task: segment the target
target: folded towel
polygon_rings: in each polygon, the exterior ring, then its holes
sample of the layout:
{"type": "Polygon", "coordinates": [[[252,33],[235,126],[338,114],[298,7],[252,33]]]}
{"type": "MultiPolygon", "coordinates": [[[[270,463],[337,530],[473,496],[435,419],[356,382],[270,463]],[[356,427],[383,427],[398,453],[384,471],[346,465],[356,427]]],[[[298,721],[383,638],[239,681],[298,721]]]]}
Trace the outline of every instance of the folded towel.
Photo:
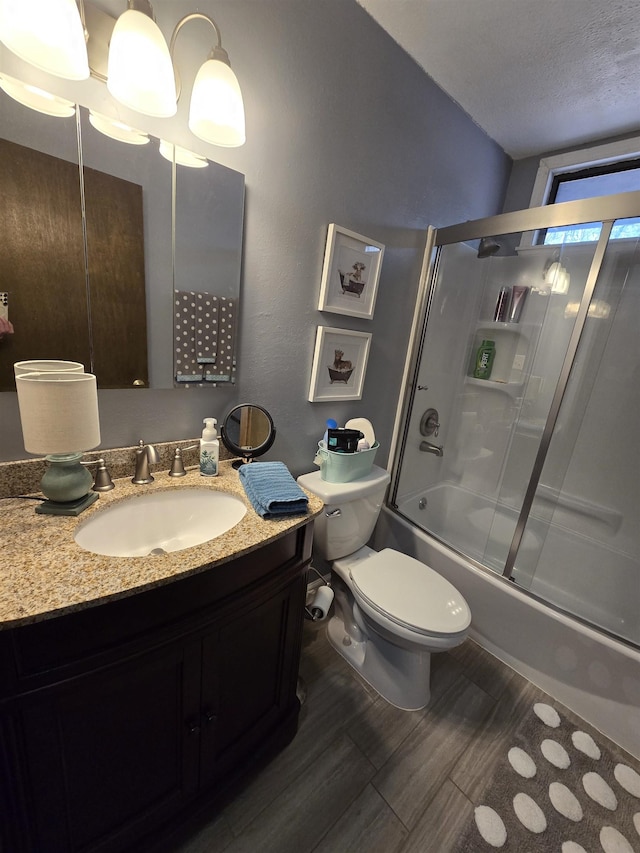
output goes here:
{"type": "Polygon", "coordinates": [[[239,470],[239,476],[248,497],[257,513],[265,519],[276,518],[286,515],[305,514],[308,508],[308,497],[295,481],[283,462],[257,462],[242,465],[239,470]]]}

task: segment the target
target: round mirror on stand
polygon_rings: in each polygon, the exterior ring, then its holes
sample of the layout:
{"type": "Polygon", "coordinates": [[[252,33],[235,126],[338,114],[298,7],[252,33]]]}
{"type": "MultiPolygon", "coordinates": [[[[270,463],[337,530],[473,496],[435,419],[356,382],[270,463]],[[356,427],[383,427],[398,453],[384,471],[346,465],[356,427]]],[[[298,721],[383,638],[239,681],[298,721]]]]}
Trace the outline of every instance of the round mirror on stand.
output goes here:
{"type": "Polygon", "coordinates": [[[261,406],[249,404],[240,404],[232,409],[225,418],[220,431],[221,438],[226,448],[235,455],[241,457],[232,463],[233,467],[238,468],[242,465],[251,462],[257,457],[267,452],[274,443],[276,432],[272,418],[268,411],[261,406]]]}

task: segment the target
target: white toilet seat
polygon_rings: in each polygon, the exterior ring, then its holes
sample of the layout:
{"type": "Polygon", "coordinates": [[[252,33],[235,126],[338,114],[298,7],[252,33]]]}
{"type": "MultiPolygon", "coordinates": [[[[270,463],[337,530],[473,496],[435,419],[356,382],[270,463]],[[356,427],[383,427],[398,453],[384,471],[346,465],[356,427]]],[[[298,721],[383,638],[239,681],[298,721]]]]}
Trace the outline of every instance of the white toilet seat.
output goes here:
{"type": "Polygon", "coordinates": [[[365,613],[392,632],[398,633],[416,641],[416,633],[431,641],[439,641],[444,645],[455,644],[466,634],[472,619],[467,603],[457,590],[443,577],[420,561],[392,549],[385,549],[377,553],[373,552],[366,559],[354,561],[348,568],[354,596],[365,613]]]}

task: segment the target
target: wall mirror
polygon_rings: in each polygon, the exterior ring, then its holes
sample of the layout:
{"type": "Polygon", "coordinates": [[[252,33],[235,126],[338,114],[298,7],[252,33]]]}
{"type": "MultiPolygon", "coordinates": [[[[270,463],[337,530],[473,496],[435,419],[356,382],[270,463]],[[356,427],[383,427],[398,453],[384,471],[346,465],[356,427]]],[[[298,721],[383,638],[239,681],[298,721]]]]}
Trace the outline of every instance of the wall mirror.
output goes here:
{"type": "MultiPolygon", "coordinates": [[[[0,150],[2,154],[0,208],[0,291],[8,294],[8,315],[16,331],[0,341],[0,391],[14,391],[13,362],[25,359],[53,357],[81,362],[97,375],[99,388],[175,388],[175,290],[209,294],[238,310],[244,207],[244,175],[209,160],[204,168],[190,168],[160,155],[160,140],[150,137],[146,144],[127,144],[99,133],[84,106],[64,118],[44,115],[21,105],[0,90],[0,150]],[[78,164],[82,158],[83,188],[78,164]],[[83,231],[87,233],[85,259],[83,231]]],[[[231,357],[221,366],[222,347],[215,348],[203,384],[233,381],[234,326],[229,333],[223,328],[231,357]]]]}
{"type": "Polygon", "coordinates": [[[268,411],[261,406],[249,404],[240,404],[231,409],[225,418],[220,431],[222,441],[227,449],[236,456],[242,457],[233,463],[233,467],[237,468],[266,453],[274,443],[276,432],[272,417],[268,411]]]}

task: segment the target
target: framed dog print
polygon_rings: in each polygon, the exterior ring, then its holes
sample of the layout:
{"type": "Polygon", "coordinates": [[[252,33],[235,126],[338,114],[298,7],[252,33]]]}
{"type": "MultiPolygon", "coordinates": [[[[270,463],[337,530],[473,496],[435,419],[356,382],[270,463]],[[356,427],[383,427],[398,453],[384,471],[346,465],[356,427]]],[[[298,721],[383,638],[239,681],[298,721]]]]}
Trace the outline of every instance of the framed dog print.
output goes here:
{"type": "Polygon", "coordinates": [[[331,312],[368,319],[372,319],[374,311],[384,250],[384,245],[335,224],[329,224],[323,267],[318,310],[331,312]]]}
{"type": "Polygon", "coordinates": [[[372,333],[318,326],[317,330],[309,395],[309,401],[313,402],[361,399],[372,333]]]}

